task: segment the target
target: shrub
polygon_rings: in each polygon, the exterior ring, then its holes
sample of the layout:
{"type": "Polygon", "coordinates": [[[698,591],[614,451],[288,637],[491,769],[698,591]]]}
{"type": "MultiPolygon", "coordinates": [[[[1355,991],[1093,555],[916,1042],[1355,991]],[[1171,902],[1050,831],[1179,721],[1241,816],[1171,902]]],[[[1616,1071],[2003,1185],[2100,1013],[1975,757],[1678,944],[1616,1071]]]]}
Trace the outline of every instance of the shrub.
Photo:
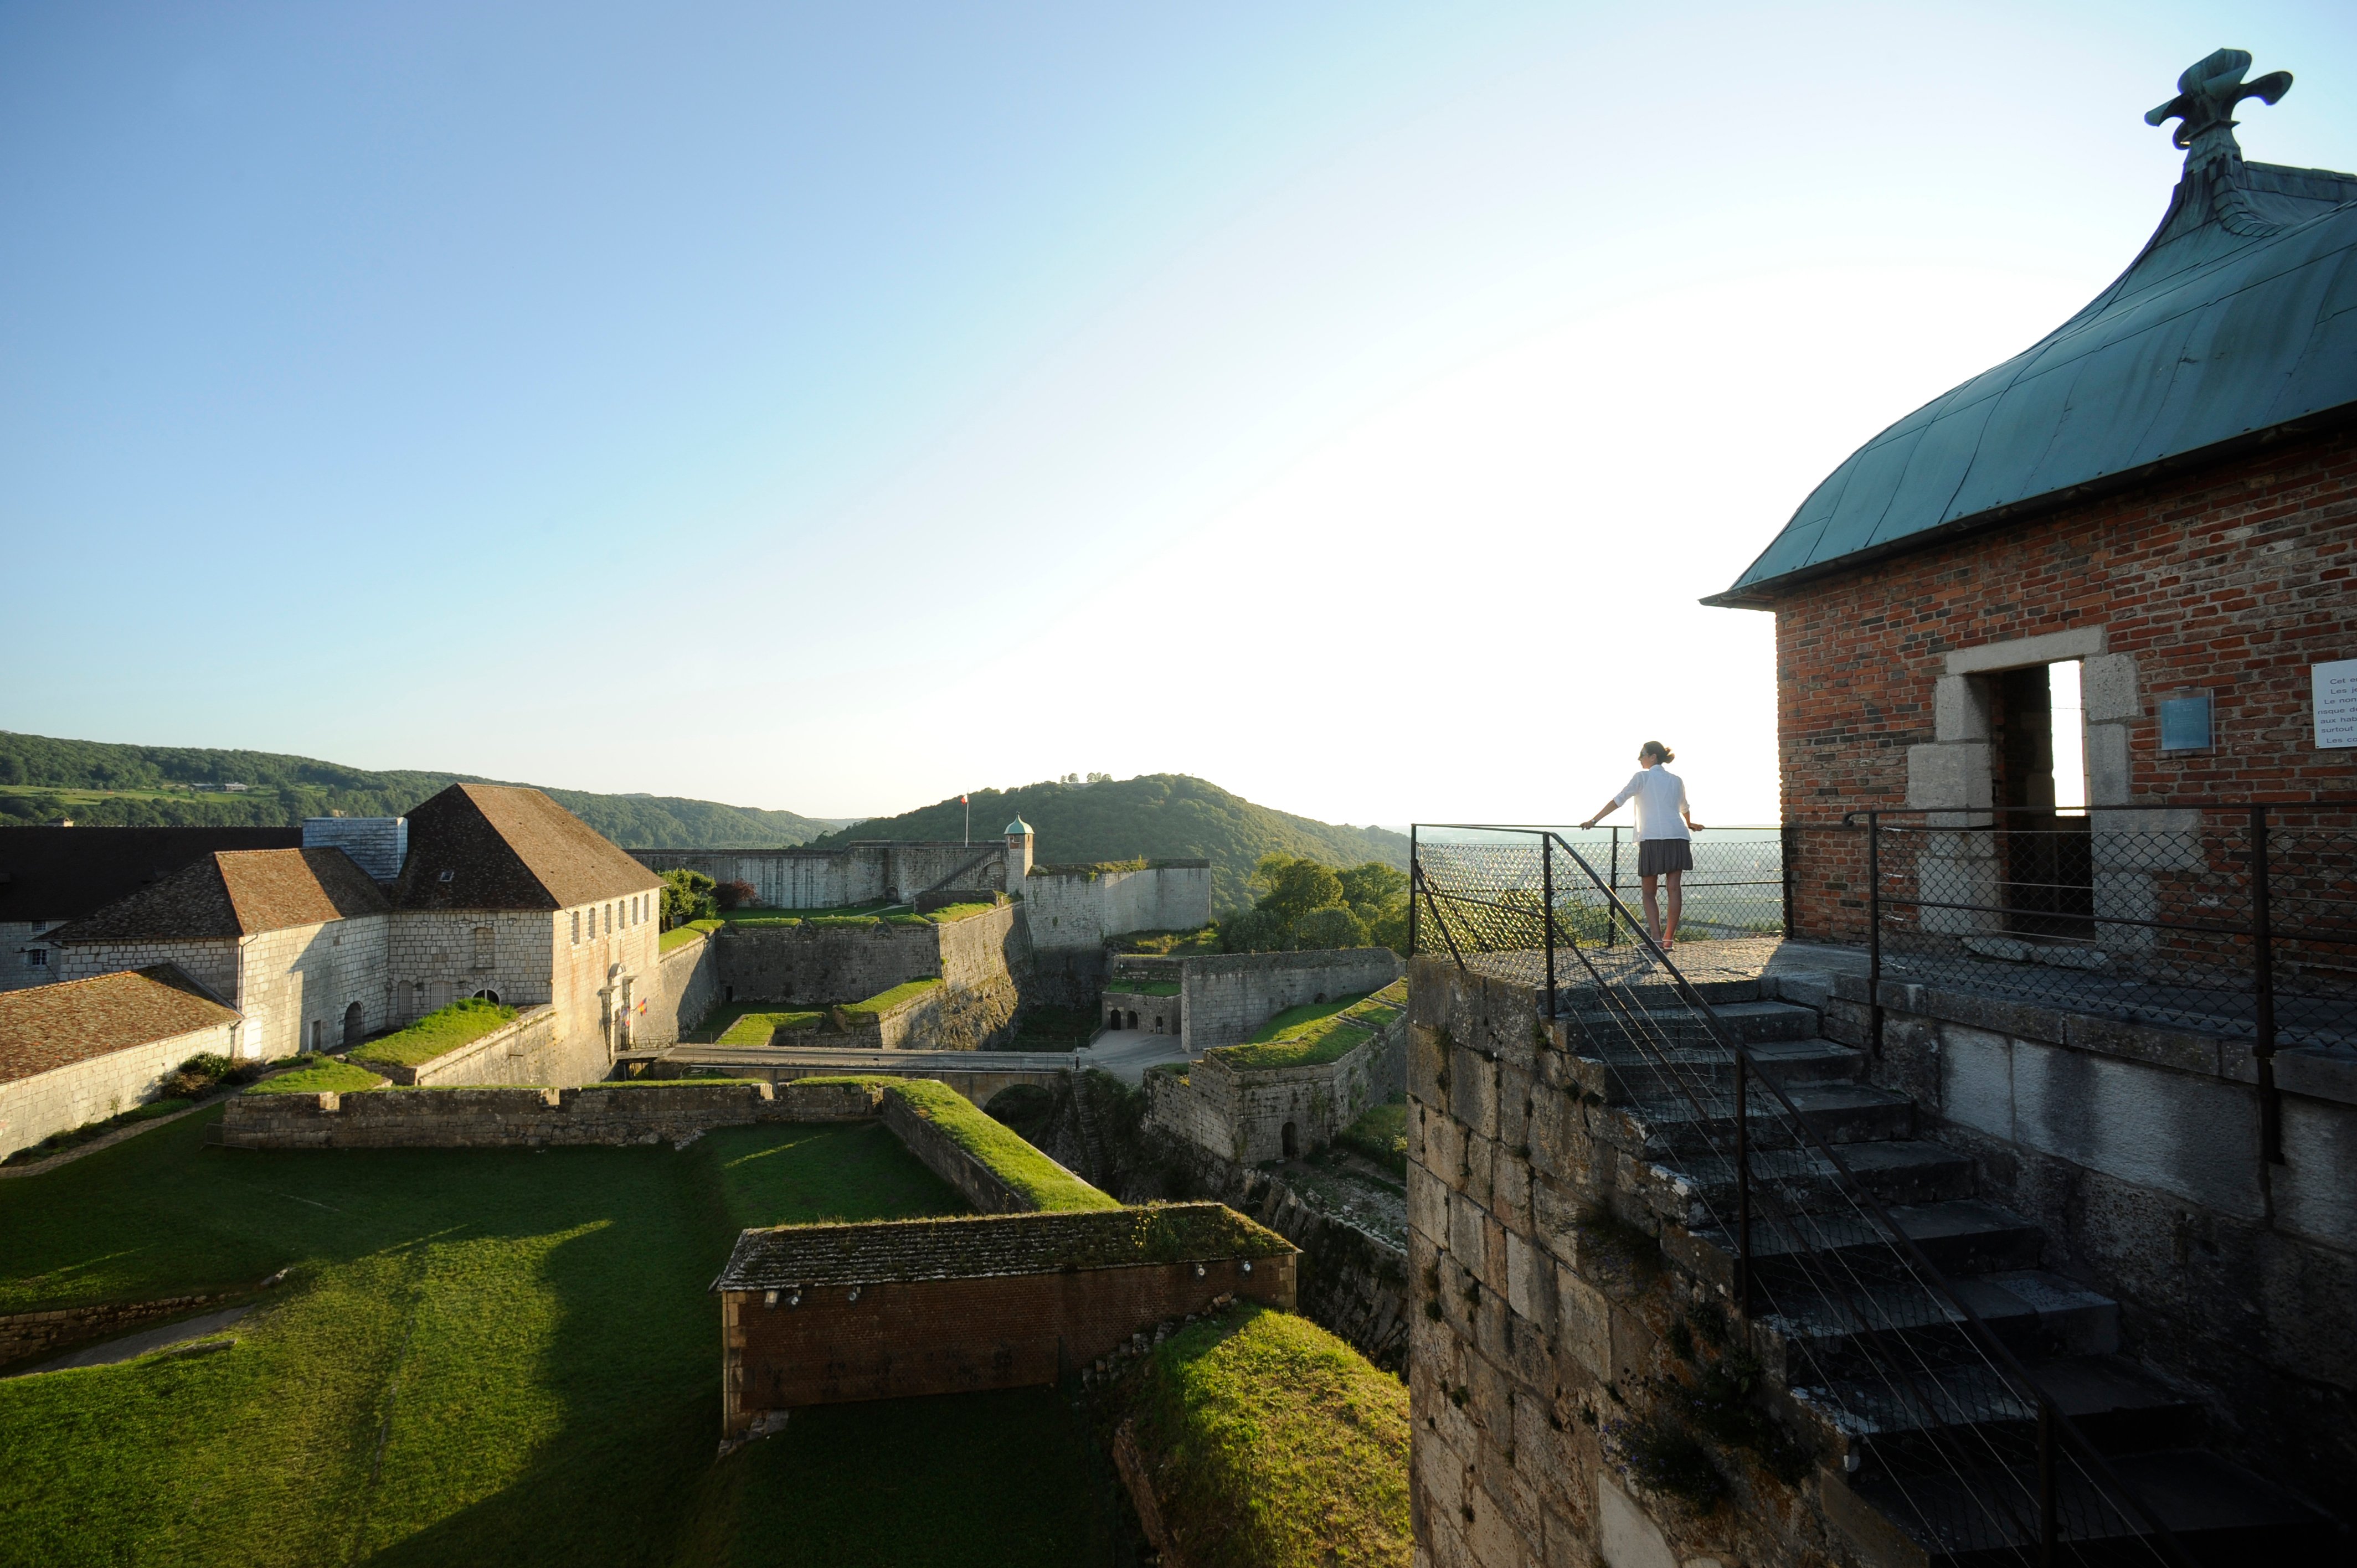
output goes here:
{"type": "Polygon", "coordinates": [[[1697,1514],[1709,1512],[1727,1495],[1727,1484],[1701,1442],[1684,1429],[1653,1418],[1615,1421],[1606,1427],[1607,1442],[1632,1477],[1657,1493],[1674,1498],[1697,1514]]]}
{"type": "Polygon", "coordinates": [[[717,908],[724,911],[732,910],[753,904],[758,896],[756,888],[740,879],[716,884],[714,889],[714,897],[717,908]]]}
{"type": "Polygon", "coordinates": [[[1272,910],[1254,908],[1233,913],[1219,923],[1218,931],[1221,948],[1227,953],[1242,953],[1283,950],[1291,945],[1290,924],[1281,916],[1272,910]]]}
{"type": "Polygon", "coordinates": [[[716,881],[710,877],[689,869],[678,868],[662,872],[662,917],[664,926],[677,927],[694,920],[714,918],[718,912],[716,881]]]}

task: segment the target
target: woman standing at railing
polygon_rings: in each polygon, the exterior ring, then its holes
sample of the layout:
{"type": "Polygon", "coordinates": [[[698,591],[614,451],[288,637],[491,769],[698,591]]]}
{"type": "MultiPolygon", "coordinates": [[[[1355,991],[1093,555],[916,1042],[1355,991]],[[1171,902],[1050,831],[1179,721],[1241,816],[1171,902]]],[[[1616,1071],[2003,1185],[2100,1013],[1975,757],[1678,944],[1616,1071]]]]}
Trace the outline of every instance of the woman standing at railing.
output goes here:
{"type": "Polygon", "coordinates": [[[1681,874],[1693,868],[1691,836],[1703,826],[1691,818],[1684,781],[1666,768],[1675,754],[1660,742],[1648,740],[1640,750],[1639,770],[1615,797],[1580,826],[1591,831],[1598,820],[1634,799],[1643,915],[1650,933],[1664,952],[1674,948],[1682,909],[1681,874]],[[1668,924],[1665,931],[1657,903],[1657,885],[1666,875],[1668,886],[1668,924]]]}

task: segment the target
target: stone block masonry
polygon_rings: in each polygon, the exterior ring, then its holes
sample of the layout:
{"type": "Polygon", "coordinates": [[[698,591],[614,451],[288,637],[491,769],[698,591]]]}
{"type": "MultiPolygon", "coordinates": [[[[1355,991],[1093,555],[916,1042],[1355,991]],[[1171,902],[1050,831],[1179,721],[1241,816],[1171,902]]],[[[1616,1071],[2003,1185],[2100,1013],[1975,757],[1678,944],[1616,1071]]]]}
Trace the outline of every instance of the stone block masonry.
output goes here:
{"type": "Polygon", "coordinates": [[[768,1122],[869,1120],[878,1115],[880,1089],[868,1083],[752,1083],[678,1081],[645,1085],[595,1085],[580,1088],[504,1088],[400,1089],[339,1093],[248,1093],[228,1101],[217,1136],[221,1144],[234,1148],[378,1148],[619,1145],[678,1140],[718,1127],[768,1122]]]}
{"type": "Polygon", "coordinates": [[[910,981],[943,974],[942,929],[930,923],[904,925],[885,921],[867,926],[729,927],[708,939],[716,945],[717,979],[724,1000],[841,1004],[863,1000],[910,981]]]}
{"type": "Polygon", "coordinates": [[[368,1061],[365,1045],[350,1054],[354,1061],[403,1085],[426,1087],[454,1086],[544,1085],[560,1080],[566,1065],[556,1009],[545,1004],[523,1010],[514,1020],[445,1054],[409,1067],[368,1061]]]}
{"type": "Polygon", "coordinates": [[[677,1044],[683,1030],[695,1028],[723,997],[718,945],[706,934],[699,933],[659,955],[655,982],[647,998],[647,1008],[633,1033],[633,1047],[642,1049],[677,1044]]]}
{"type": "Polygon", "coordinates": [[[235,1300],[242,1292],[192,1294],[134,1303],[103,1303],[0,1316],[0,1367],[34,1359],[52,1350],[189,1315],[235,1300]]]}
{"type": "Polygon", "coordinates": [[[1311,1153],[1325,1146],[1371,1106],[1401,1090],[1404,1085],[1406,1019],[1404,1013],[1356,1048],[1330,1062],[1286,1068],[1237,1069],[1214,1051],[1190,1066],[1184,1079],[1165,1070],[1146,1074],[1147,1123],[1157,1131],[1189,1143],[1220,1158],[1244,1165],[1311,1153]]]}
{"type": "Polygon", "coordinates": [[[223,1024],[91,1058],[48,1071],[0,1083],[0,1158],[55,1134],[111,1117],[149,1101],[159,1091],[163,1079],[193,1056],[205,1053],[231,1056],[234,1025],[223,1024]]]}
{"type": "MultiPolygon", "coordinates": [[[[1401,977],[1402,961],[1387,948],[1367,948],[1217,956],[1147,961],[1178,965],[1180,971],[1179,1023],[1183,1048],[1190,1055],[1243,1041],[1275,1015],[1287,1008],[1351,994],[1374,992],[1401,977]]],[[[1138,961],[1116,961],[1117,972],[1138,961]]]]}

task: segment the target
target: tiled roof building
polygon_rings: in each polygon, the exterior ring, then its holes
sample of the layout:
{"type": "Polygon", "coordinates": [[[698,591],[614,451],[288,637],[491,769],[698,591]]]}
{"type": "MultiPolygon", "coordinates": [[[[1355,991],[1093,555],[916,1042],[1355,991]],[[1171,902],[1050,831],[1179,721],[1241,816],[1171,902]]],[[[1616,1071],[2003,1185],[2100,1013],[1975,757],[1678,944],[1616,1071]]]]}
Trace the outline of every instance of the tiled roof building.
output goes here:
{"type": "Polygon", "coordinates": [[[0,993],[0,1155],[9,1154],[59,1133],[113,1115],[152,1097],[166,1077],[194,1055],[231,1055],[240,1017],[169,964],[0,993]]]}
{"type": "Polygon", "coordinates": [[[93,828],[25,826],[0,831],[0,989],[45,983],[55,977],[51,950],[38,939],[47,932],[156,884],[199,859],[217,852],[297,848],[302,843],[301,831],[294,828],[229,827],[93,828]]]}

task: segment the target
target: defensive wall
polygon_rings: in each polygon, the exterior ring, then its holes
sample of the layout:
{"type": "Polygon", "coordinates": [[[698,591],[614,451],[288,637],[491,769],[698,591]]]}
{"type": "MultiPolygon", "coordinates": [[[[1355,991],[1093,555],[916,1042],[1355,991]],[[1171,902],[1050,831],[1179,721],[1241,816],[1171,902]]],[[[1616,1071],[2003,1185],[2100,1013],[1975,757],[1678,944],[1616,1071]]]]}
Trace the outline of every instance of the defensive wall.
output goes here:
{"type": "Polygon", "coordinates": [[[863,1076],[913,1076],[942,1082],[982,1109],[1004,1090],[1022,1084],[1054,1090],[1071,1075],[1072,1058],[1037,1053],[976,1052],[950,1065],[932,1052],[910,1058],[911,1066],[899,1073],[866,1063],[852,1069],[823,1049],[811,1052],[818,1060],[804,1062],[792,1059],[793,1051],[743,1052],[724,1064],[660,1059],[645,1064],[642,1081],[690,1081],[721,1069],[736,1079],[756,1079],[782,1087],[806,1079],[836,1077],[854,1070],[863,1076]]]}
{"type": "Polygon", "coordinates": [[[1189,1055],[1243,1041],[1280,1011],[1340,996],[1379,990],[1401,977],[1403,963],[1389,949],[1372,948],[1178,957],[1125,955],[1114,958],[1105,991],[1117,992],[1125,980],[1138,985],[1178,984],[1178,994],[1123,1005],[1142,1012],[1175,1002],[1182,1047],[1189,1055]]]}
{"type": "Polygon", "coordinates": [[[464,1045],[421,1063],[407,1066],[372,1060],[365,1044],[348,1053],[350,1059],[404,1086],[545,1084],[592,1081],[603,1077],[608,1068],[593,1036],[587,1043],[592,1051],[584,1051],[582,1036],[563,1037],[555,1007],[544,1004],[522,1010],[515,1019],[464,1045]]]}
{"type": "Polygon", "coordinates": [[[1161,1069],[1145,1074],[1148,1127],[1240,1165],[1312,1153],[1326,1146],[1365,1111],[1404,1089],[1406,1018],[1404,1011],[1368,1039],[1333,1061],[1279,1068],[1239,1068],[1216,1048],[1188,1067],[1185,1075],[1161,1069]]]}
{"type": "Polygon", "coordinates": [[[1194,930],[1211,920],[1210,863],[1206,860],[1157,860],[1141,868],[1035,865],[1020,886],[1034,950],[1099,950],[1107,938],[1141,930],[1194,930]]]}
{"type": "Polygon", "coordinates": [[[1020,885],[1009,887],[1006,871],[1007,841],[995,837],[973,843],[863,840],[840,848],[817,850],[690,851],[647,849],[628,852],[651,870],[690,869],[722,882],[742,882],[755,889],[755,902],[765,908],[791,910],[907,901],[933,887],[953,882],[960,886],[1020,891],[1020,885]]]}
{"type": "Polygon", "coordinates": [[[646,997],[647,1010],[633,1029],[633,1044],[641,1049],[676,1045],[684,1031],[694,1028],[724,997],[719,948],[708,933],[697,931],[659,955],[653,982],[646,997]]]}

